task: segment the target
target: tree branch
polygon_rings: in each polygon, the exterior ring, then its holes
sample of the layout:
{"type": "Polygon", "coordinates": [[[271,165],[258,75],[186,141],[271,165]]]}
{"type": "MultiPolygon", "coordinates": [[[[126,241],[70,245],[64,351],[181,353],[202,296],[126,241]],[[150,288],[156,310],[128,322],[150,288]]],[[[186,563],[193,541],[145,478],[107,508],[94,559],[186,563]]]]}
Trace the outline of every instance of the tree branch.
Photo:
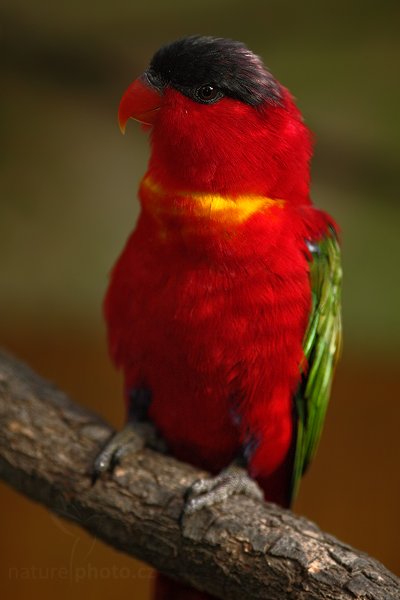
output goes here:
{"type": "Polygon", "coordinates": [[[113,430],[97,416],[74,404],[61,392],[11,357],[0,353],[0,477],[25,495],[44,504],[53,511],[75,522],[114,547],[147,562],[165,573],[224,599],[315,600],[351,599],[388,600],[400,597],[400,581],[378,562],[319,530],[316,525],[274,505],[259,503],[243,496],[237,496],[218,506],[187,518],[182,528],[179,524],[184,492],[192,482],[204,473],[170,458],[145,450],[118,466],[113,474],[91,485],[90,473],[94,458],[113,430]]]}

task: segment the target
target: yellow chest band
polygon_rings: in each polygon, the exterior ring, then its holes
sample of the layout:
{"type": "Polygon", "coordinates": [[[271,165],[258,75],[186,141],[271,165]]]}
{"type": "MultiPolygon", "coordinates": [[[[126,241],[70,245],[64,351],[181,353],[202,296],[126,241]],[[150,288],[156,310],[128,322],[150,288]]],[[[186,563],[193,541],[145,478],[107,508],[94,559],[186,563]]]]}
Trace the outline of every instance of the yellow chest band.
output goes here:
{"type": "Polygon", "coordinates": [[[282,208],[286,202],[281,199],[273,199],[263,196],[252,194],[233,197],[210,193],[178,191],[169,192],[164,189],[147,174],[141,182],[140,195],[144,208],[158,219],[175,217],[185,219],[192,217],[196,219],[202,218],[224,224],[239,224],[243,223],[256,213],[274,207],[282,208]]]}

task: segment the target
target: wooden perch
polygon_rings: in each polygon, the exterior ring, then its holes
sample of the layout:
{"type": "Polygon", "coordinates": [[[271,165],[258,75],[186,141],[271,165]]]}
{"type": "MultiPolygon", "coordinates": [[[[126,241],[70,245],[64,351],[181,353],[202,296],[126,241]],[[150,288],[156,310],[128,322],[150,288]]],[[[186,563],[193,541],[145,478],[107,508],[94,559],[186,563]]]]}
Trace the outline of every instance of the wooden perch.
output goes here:
{"type": "Polygon", "coordinates": [[[0,477],[25,495],[44,504],[54,512],[72,520],[117,549],[149,563],[163,572],[224,599],[313,600],[353,599],[387,600],[400,598],[400,581],[377,561],[320,531],[315,524],[275,505],[260,503],[238,495],[218,506],[187,518],[182,528],[179,523],[184,492],[191,483],[205,473],[147,449],[124,461],[113,473],[91,485],[90,473],[94,458],[113,430],[97,416],[71,402],[66,395],[14,359],[0,352],[0,477]]]}

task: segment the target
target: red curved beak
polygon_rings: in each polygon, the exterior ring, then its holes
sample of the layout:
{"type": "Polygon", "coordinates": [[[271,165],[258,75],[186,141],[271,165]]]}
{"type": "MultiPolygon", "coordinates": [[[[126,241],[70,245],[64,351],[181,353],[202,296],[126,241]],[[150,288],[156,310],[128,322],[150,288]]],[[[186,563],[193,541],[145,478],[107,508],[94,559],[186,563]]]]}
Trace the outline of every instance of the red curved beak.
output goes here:
{"type": "Polygon", "coordinates": [[[155,120],[161,104],[161,93],[147,83],[143,77],[139,77],[127,88],[122,97],[119,107],[118,114],[119,126],[122,133],[125,133],[126,124],[129,118],[135,119],[141,123],[149,125],[153,124],[155,120]]]}

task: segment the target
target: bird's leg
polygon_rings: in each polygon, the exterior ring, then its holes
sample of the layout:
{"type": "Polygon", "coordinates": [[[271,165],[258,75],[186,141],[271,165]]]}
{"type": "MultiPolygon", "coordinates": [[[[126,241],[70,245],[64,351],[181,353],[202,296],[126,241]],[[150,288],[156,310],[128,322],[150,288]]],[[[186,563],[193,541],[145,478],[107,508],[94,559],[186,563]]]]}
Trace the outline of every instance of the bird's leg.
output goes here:
{"type": "Polygon", "coordinates": [[[239,494],[243,494],[258,500],[263,500],[264,496],[262,491],[255,480],[250,477],[246,469],[246,462],[243,457],[239,457],[223,470],[215,477],[200,479],[194,482],[191,487],[187,490],[186,496],[186,500],[182,516],[190,515],[205,507],[209,507],[215,504],[222,502],[232,495],[239,494]]]}
{"type": "Polygon", "coordinates": [[[129,410],[127,423],[122,430],[112,435],[104,447],[96,457],[93,468],[93,483],[103,473],[112,470],[120,461],[125,456],[136,453],[141,450],[146,446],[161,452],[166,452],[166,447],[165,442],[159,435],[155,427],[148,417],[148,410],[151,403],[151,394],[150,390],[143,388],[136,388],[129,394],[129,410]]]}

